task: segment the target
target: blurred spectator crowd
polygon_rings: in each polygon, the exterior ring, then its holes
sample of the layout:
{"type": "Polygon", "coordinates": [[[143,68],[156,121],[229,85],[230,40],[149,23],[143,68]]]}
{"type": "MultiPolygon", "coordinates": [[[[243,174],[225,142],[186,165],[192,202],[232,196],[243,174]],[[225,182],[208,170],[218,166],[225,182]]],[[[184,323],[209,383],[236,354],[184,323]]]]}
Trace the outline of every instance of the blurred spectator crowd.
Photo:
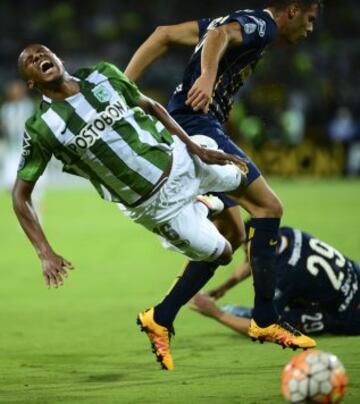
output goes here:
{"type": "MultiPolygon", "coordinates": [[[[276,43],[260,64],[257,72],[242,90],[231,117],[229,129],[238,142],[249,142],[257,147],[269,142],[295,147],[308,139],[320,144],[341,144],[346,154],[345,173],[351,175],[360,174],[360,63],[360,8],[357,0],[348,0],[344,2],[325,0],[326,7],[311,38],[295,48],[276,43]]],[[[16,0],[2,0],[0,18],[0,94],[1,110],[0,155],[18,153],[23,121],[32,112],[33,104],[23,87],[17,80],[16,61],[19,53],[26,44],[34,42],[45,44],[62,56],[70,70],[105,59],[116,63],[120,68],[124,68],[135,50],[157,26],[205,17],[217,17],[241,8],[254,8],[266,5],[266,1],[246,0],[241,2],[233,0],[220,2],[213,0],[194,2],[186,2],[178,0],[159,0],[155,2],[136,0],[129,2],[89,0],[84,1],[16,0]]],[[[192,49],[177,49],[171,51],[165,58],[166,63],[154,64],[140,83],[142,88],[164,103],[181,80],[184,67],[192,49]]]]}

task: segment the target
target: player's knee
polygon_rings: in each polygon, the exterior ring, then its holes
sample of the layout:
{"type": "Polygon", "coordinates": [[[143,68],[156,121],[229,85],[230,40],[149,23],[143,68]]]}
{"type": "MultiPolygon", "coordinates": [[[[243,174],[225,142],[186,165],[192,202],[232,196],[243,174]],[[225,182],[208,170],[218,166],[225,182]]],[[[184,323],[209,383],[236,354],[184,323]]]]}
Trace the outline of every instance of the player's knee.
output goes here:
{"type": "Polygon", "coordinates": [[[274,198],[269,204],[268,210],[269,208],[269,213],[271,216],[272,217],[280,218],[283,216],[284,208],[282,203],[278,198],[274,198]]]}
{"type": "Polygon", "coordinates": [[[228,265],[232,260],[233,252],[231,244],[227,241],[226,242],[225,247],[221,255],[216,261],[217,264],[222,265],[228,265]]]}
{"type": "Polygon", "coordinates": [[[215,217],[214,223],[220,232],[230,243],[233,251],[236,251],[239,247],[245,243],[246,239],[246,234],[244,226],[239,223],[232,215],[225,215],[227,216],[215,217]]]}
{"type": "Polygon", "coordinates": [[[282,217],[284,212],[284,208],[282,202],[276,197],[275,197],[266,201],[266,203],[262,206],[256,207],[252,215],[253,217],[272,218],[280,218],[282,217]]]}

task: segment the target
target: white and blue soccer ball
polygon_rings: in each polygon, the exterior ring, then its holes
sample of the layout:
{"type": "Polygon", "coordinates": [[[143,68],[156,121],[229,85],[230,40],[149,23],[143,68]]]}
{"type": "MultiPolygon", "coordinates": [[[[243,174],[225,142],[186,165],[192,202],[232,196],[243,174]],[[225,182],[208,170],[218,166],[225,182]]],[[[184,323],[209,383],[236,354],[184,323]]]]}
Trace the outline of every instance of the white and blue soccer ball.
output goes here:
{"type": "Polygon", "coordinates": [[[314,403],[333,404],[340,403],[344,398],[346,392],[348,381],[345,369],[339,359],[334,354],[314,350],[310,350],[297,355],[291,360],[283,370],[281,384],[283,394],[286,400],[291,403],[314,403]]]}

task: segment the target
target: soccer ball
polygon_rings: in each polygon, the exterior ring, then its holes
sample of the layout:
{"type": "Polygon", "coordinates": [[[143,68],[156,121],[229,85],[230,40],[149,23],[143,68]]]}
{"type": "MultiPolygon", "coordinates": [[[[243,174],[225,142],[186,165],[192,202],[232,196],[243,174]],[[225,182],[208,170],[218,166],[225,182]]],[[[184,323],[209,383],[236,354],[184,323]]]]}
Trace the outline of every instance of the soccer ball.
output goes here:
{"type": "Polygon", "coordinates": [[[281,385],[283,394],[286,400],[292,403],[328,403],[330,404],[339,403],[343,400],[346,390],[348,381],[345,369],[340,361],[335,355],[315,350],[310,350],[297,355],[287,364],[282,373],[281,385]]]}

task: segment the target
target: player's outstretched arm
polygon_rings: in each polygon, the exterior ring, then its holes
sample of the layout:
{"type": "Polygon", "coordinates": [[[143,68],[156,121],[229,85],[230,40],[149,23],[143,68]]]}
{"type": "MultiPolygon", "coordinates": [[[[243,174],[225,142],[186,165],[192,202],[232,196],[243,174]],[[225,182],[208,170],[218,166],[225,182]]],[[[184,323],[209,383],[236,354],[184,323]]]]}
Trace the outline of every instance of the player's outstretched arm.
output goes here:
{"type": "Polygon", "coordinates": [[[72,264],[68,261],[54,252],[47,239],[43,231],[31,202],[31,197],[35,184],[34,182],[30,182],[24,181],[18,178],[14,186],[12,195],[13,197],[13,207],[21,226],[34,247],[42,264],[43,275],[45,282],[48,287],[57,287],[63,285],[63,277],[67,277],[67,270],[73,269],[72,264]]]}
{"type": "Polygon", "coordinates": [[[204,315],[214,319],[226,326],[239,333],[244,335],[248,335],[248,329],[250,325],[250,319],[242,317],[235,316],[229,313],[224,312],[219,309],[212,298],[206,294],[198,293],[193,297],[189,303],[189,307],[194,310],[204,315]]]}
{"type": "Polygon", "coordinates": [[[170,115],[162,105],[154,100],[144,95],[141,95],[138,101],[138,105],[146,112],[156,117],[167,129],[170,133],[177,136],[186,144],[189,151],[191,153],[198,156],[202,161],[208,164],[213,164],[224,165],[230,162],[241,165],[242,161],[238,156],[225,153],[221,151],[206,149],[195,143],[174,119],[170,115]]]}
{"type": "Polygon", "coordinates": [[[251,269],[250,264],[247,260],[241,264],[226,281],[217,287],[208,292],[209,296],[215,299],[218,299],[224,296],[227,292],[229,290],[247,278],[251,275],[251,269]]]}
{"type": "Polygon", "coordinates": [[[188,93],[186,104],[191,106],[194,111],[203,110],[206,114],[209,110],[209,107],[214,89],[219,63],[225,52],[228,47],[239,46],[242,42],[241,26],[236,22],[231,22],[229,23],[208,31],[202,50],[201,61],[201,74],[188,93]]]}
{"type": "Polygon", "coordinates": [[[197,21],[192,21],[174,25],[157,27],[147,40],[140,46],[131,59],[124,73],[133,81],[137,81],[143,74],[146,69],[164,54],[168,51],[171,46],[176,45],[195,46],[199,40],[199,27],[197,21]]]}

